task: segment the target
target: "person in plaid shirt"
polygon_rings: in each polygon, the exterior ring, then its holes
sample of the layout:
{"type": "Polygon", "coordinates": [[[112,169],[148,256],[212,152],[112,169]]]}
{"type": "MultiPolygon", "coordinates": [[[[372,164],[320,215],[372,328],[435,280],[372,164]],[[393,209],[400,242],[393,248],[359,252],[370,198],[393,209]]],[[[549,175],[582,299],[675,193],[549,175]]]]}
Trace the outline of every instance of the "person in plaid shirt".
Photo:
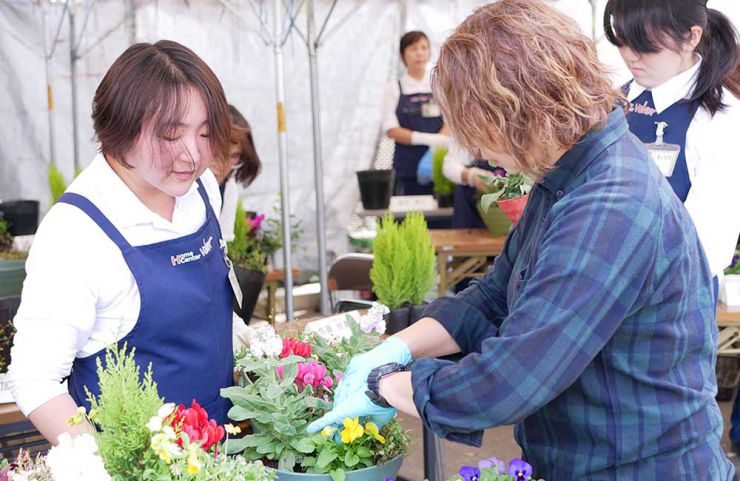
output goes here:
{"type": "Polygon", "coordinates": [[[485,428],[515,423],[515,436],[536,476],[551,480],[683,479],[731,480],[735,470],[720,448],[723,422],[716,400],[715,362],[717,335],[711,273],[691,219],[637,138],[629,133],[624,111],[624,98],[613,88],[592,44],[570,19],[536,0],[502,0],[480,9],[462,23],[443,45],[434,76],[435,94],[457,142],[511,172],[521,171],[537,180],[524,213],[488,274],[454,297],[439,298],[426,309],[424,318],[368,353],[354,358],[337,390],[334,409],[308,428],[311,432],[339,422],[346,417],[368,416],[382,424],[398,410],[416,415],[440,437],[479,447],[485,428]],[[460,352],[465,356],[457,363],[435,358],[460,352]]]}

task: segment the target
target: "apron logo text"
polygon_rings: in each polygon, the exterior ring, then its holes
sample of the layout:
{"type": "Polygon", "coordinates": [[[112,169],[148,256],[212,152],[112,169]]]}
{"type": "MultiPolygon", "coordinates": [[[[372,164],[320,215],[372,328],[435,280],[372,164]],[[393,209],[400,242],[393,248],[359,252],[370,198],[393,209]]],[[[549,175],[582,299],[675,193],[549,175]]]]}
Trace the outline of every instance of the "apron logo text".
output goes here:
{"type": "Polygon", "coordinates": [[[630,112],[634,112],[634,113],[648,116],[652,116],[657,113],[656,109],[649,106],[647,100],[642,104],[638,104],[630,103],[630,112]]]}

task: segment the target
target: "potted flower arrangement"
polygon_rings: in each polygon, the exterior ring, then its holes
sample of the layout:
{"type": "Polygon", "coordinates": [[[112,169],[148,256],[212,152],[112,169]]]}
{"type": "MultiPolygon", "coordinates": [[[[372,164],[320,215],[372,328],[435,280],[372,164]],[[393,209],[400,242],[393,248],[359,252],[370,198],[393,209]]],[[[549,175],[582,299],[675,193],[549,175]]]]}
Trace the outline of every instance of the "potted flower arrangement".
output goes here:
{"type": "Polygon", "coordinates": [[[408,214],[400,225],[390,213],[383,218],[373,245],[374,262],[370,274],[374,291],[379,301],[390,309],[388,316],[388,332],[392,334],[398,332],[419,319],[427,293],[434,284],[436,279],[435,265],[436,259],[426,222],[422,214],[415,211],[408,214]]]}
{"type": "Polygon", "coordinates": [[[214,420],[209,420],[207,412],[195,402],[188,408],[165,403],[159,396],[152,375],[151,364],[142,378],[134,359],[134,351],[127,352],[125,345],[107,349],[105,367],[98,360],[98,371],[101,394],[97,398],[88,393],[91,409],[88,414],[83,407],[68,423],[71,425],[88,422],[97,426],[92,435],[86,433],[71,439],[66,433],[59,437],[59,446],[52,448],[46,457],[33,460],[23,453],[16,463],[6,463],[0,474],[10,481],[30,480],[45,481],[71,481],[75,480],[116,481],[140,480],[145,481],[271,481],[274,477],[260,462],[249,462],[242,457],[227,457],[229,435],[237,435],[240,429],[232,425],[218,426],[214,420]]]}
{"type": "Polygon", "coordinates": [[[722,287],[720,293],[720,298],[723,303],[729,307],[740,307],[740,251],[736,251],[730,266],[724,270],[724,278],[722,287]]]}
{"type": "Polygon", "coordinates": [[[481,197],[480,204],[480,209],[485,214],[495,202],[506,217],[514,224],[518,222],[525,208],[528,198],[528,194],[532,187],[534,181],[522,174],[506,174],[502,176],[498,174],[492,178],[488,187],[481,197]]]}
{"type": "Polygon", "coordinates": [[[385,326],[382,307],[375,307],[357,323],[348,315],[346,323],[349,334],[323,337],[309,332],[280,338],[269,325],[253,331],[249,348],[237,356],[236,365],[241,381],[240,386],[223,389],[222,395],[234,402],[228,416],[235,421],[251,420],[254,433],[229,442],[229,453],[241,452],[247,460],[260,460],[276,470],[278,481],[374,481],[395,476],[400,468],[402,457],[408,450],[409,438],[396,419],[380,429],[371,422],[348,418],[341,429],[328,428],[317,434],[306,434],[306,427],[331,409],[335,388],[340,382],[351,357],[369,350],[378,343],[385,326]]]}
{"type": "Polygon", "coordinates": [[[545,481],[543,480],[536,480],[532,477],[533,471],[530,464],[520,459],[513,459],[509,461],[508,468],[504,461],[495,457],[481,460],[477,466],[462,466],[457,474],[447,481],[545,481]]]}
{"type": "Polygon", "coordinates": [[[453,196],[455,188],[455,184],[445,176],[443,170],[444,160],[448,152],[447,147],[441,147],[434,150],[433,157],[433,163],[432,178],[434,195],[438,203],[438,207],[451,207],[453,204],[453,196]]]}
{"type": "Polygon", "coordinates": [[[10,223],[0,215],[0,297],[19,295],[22,289],[22,285],[25,278],[25,265],[27,254],[26,252],[14,250],[13,245],[13,236],[10,229],[10,223]]]}
{"type": "Polygon", "coordinates": [[[240,307],[234,300],[234,310],[245,322],[249,323],[260,292],[264,283],[265,275],[267,271],[266,256],[261,247],[258,236],[264,216],[259,216],[249,219],[240,201],[237,206],[234,230],[234,241],[227,243],[227,253],[234,266],[234,270],[242,292],[242,303],[240,307]]]}

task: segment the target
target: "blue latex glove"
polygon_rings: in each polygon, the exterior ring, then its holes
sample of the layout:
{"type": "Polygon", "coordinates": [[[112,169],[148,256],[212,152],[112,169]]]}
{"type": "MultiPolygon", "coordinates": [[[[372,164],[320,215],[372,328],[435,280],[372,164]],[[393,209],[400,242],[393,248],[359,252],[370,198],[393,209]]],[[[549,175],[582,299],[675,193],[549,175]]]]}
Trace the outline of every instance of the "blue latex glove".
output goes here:
{"type": "Polygon", "coordinates": [[[373,349],[367,352],[353,358],[350,362],[342,380],[339,383],[335,391],[334,401],[334,405],[338,406],[344,402],[349,396],[355,394],[356,391],[360,391],[364,395],[366,388],[367,378],[371,370],[382,365],[395,362],[405,366],[410,363],[412,359],[411,353],[408,347],[404,342],[397,338],[391,337],[373,349]]]}
{"type": "Polygon", "coordinates": [[[364,388],[351,394],[341,403],[335,403],[334,408],[319,419],[310,424],[307,428],[307,433],[312,434],[321,431],[324,427],[331,426],[340,428],[345,418],[353,418],[366,417],[377,425],[379,429],[391,421],[396,414],[396,408],[385,408],[377,405],[371,401],[365,393],[367,386],[365,383],[364,388]]]}

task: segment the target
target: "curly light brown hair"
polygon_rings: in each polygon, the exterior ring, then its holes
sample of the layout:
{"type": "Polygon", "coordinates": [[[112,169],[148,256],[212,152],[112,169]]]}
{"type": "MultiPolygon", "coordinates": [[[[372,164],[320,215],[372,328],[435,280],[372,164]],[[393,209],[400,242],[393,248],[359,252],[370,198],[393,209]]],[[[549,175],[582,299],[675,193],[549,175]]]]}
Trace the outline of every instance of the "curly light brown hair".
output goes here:
{"type": "Polygon", "coordinates": [[[442,46],[438,62],[433,73],[434,94],[441,106],[445,120],[459,144],[474,153],[481,147],[504,152],[514,157],[524,173],[539,178],[551,168],[557,159],[543,154],[571,148],[591,129],[605,124],[608,115],[623,98],[610,82],[605,68],[599,61],[592,41],[580,33],[578,26],[569,18],[538,0],[501,0],[477,10],[460,25],[442,46]]]}

